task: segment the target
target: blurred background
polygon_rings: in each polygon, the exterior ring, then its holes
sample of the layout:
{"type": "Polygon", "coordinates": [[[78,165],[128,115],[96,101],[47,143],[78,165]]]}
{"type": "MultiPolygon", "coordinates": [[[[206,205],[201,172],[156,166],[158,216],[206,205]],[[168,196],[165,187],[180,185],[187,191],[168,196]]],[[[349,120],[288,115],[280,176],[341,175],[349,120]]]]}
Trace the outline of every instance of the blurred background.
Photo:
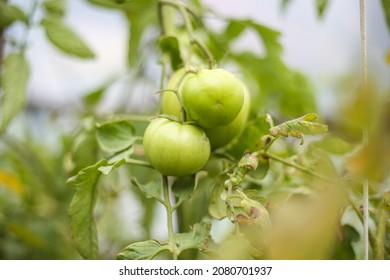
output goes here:
{"type": "MultiPolygon", "coordinates": [[[[76,171],[69,152],[74,150],[73,142],[85,117],[90,115],[105,116],[116,113],[155,115],[158,109],[158,95],[154,94],[160,87],[161,68],[155,42],[160,33],[156,19],[154,1],[147,1],[139,7],[139,13],[151,21],[148,25],[117,8],[101,5],[105,1],[66,0],[66,12],[63,21],[77,33],[93,51],[96,56],[92,59],[82,59],[66,54],[51,44],[39,22],[45,15],[45,11],[39,8],[33,13],[32,28],[27,32],[24,24],[16,22],[4,30],[5,46],[4,55],[16,49],[13,43],[28,40],[25,54],[31,69],[26,106],[25,110],[14,119],[0,140],[0,259],[67,259],[80,258],[72,243],[67,210],[73,192],[65,186],[66,179],[76,171]],[[136,38],[139,44],[134,51],[128,41],[136,38]],[[141,31],[136,28],[137,24],[147,27],[141,31]]],[[[333,120],[335,115],[340,115],[340,103],[348,103],[348,92],[354,92],[360,80],[360,49],[359,4],[357,0],[329,1],[324,13],[319,16],[315,1],[297,0],[283,1],[249,0],[236,1],[232,0],[220,1],[203,0],[199,2],[206,10],[204,21],[206,26],[216,33],[223,31],[226,26],[226,18],[249,19],[280,32],[280,43],[283,47],[282,58],[287,67],[304,75],[312,87],[317,110],[322,119],[333,120]]],[[[97,214],[101,219],[99,229],[103,234],[101,245],[103,252],[101,258],[112,258],[130,236],[135,240],[145,237],[145,231],[139,224],[143,201],[132,192],[126,192],[118,196],[120,175],[106,184],[110,185],[102,195],[108,199],[102,205],[98,205],[97,214]],[[122,211],[131,204],[132,210],[122,211]],[[111,218],[119,213],[118,220],[111,218]],[[115,199],[115,203],[109,204],[110,199],[115,199]]],[[[388,96],[390,85],[390,35],[380,0],[369,0],[367,4],[368,63],[369,75],[380,95],[388,96]]],[[[267,49],[253,32],[245,31],[230,46],[233,52],[239,53],[248,51],[263,56],[267,49]]],[[[159,222],[165,219],[161,209],[157,206],[151,210],[158,218],[150,219],[150,231],[146,234],[163,240],[166,235],[165,227],[161,227],[159,222]]],[[[28,14],[33,8],[34,1],[11,0],[7,1],[19,7],[28,14]]],[[[220,238],[218,225],[213,232],[216,239],[220,238]]],[[[227,225],[222,223],[219,227],[222,233],[227,225]]],[[[141,122],[137,126],[141,131],[145,124],[141,122]]],[[[240,71],[238,67],[232,66],[233,71],[240,71]]]]}

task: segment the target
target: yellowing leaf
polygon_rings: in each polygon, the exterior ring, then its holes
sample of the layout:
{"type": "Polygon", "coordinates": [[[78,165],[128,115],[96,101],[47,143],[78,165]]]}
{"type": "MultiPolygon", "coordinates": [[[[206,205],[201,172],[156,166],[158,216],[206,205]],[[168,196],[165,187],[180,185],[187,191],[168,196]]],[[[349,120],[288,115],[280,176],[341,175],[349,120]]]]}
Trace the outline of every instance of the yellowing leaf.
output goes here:
{"type": "Polygon", "coordinates": [[[389,49],[386,56],[386,62],[389,66],[390,64],[390,49],[389,49]]]}
{"type": "Polygon", "coordinates": [[[2,185],[19,195],[21,196],[25,194],[25,190],[19,178],[15,175],[7,171],[1,170],[0,171],[0,185],[2,185]]]}
{"type": "Polygon", "coordinates": [[[322,124],[315,122],[317,115],[313,113],[309,113],[299,118],[287,121],[277,126],[273,127],[269,129],[271,135],[275,137],[282,136],[287,137],[289,136],[301,139],[301,146],[304,142],[304,134],[315,134],[322,133],[328,131],[327,125],[322,124]]]}

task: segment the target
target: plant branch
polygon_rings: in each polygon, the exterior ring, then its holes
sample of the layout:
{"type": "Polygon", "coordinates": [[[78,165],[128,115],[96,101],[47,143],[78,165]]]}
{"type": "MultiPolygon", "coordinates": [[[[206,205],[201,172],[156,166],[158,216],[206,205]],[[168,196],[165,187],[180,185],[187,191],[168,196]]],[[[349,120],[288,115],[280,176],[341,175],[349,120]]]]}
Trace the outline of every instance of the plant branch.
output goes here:
{"type": "Polygon", "coordinates": [[[173,257],[174,260],[177,260],[178,257],[177,252],[177,248],[174,235],[173,224],[172,215],[174,210],[171,204],[170,199],[169,190],[168,177],[164,175],[162,176],[163,182],[164,203],[164,204],[167,214],[167,221],[168,235],[168,239],[170,244],[173,257]]]}
{"type": "Polygon", "coordinates": [[[337,182],[337,181],[331,178],[318,173],[311,170],[307,168],[292,162],[279,157],[271,153],[262,151],[260,154],[265,157],[280,162],[285,165],[292,167],[305,173],[312,176],[327,182],[333,182],[331,183],[337,182]]]}
{"type": "Polygon", "coordinates": [[[128,158],[127,160],[126,158],[126,163],[131,164],[147,167],[149,168],[153,168],[153,166],[148,162],[140,160],[132,159],[133,158],[128,158]]]}
{"type": "Polygon", "coordinates": [[[24,53],[27,47],[29,34],[31,29],[33,25],[33,21],[34,15],[38,7],[38,0],[33,0],[32,4],[31,9],[28,15],[28,20],[27,20],[25,32],[24,37],[24,41],[20,46],[21,52],[24,53]]]}
{"type": "MultiPolygon", "coordinates": [[[[209,68],[211,69],[216,67],[216,63],[214,58],[212,54],[202,42],[195,37],[193,30],[191,21],[188,15],[188,14],[192,14],[196,20],[197,18],[196,14],[190,9],[190,8],[179,1],[173,0],[174,1],[166,0],[160,0],[159,3],[162,4],[169,5],[177,9],[180,13],[183,19],[187,34],[191,43],[192,44],[196,46],[200,49],[207,60],[208,62],[209,68]]],[[[161,16],[165,16],[160,12],[159,15],[161,16]]],[[[164,22],[164,18],[160,21],[164,22]]]]}
{"type": "MultiPolygon", "coordinates": [[[[360,24],[361,46],[361,77],[362,89],[365,95],[367,94],[367,78],[368,74],[367,57],[367,45],[366,22],[366,0],[360,0],[360,24]]],[[[368,223],[369,217],[368,209],[369,205],[369,182],[367,177],[363,184],[363,221],[364,229],[363,233],[364,245],[364,259],[368,260],[369,256],[369,227],[368,223]]],[[[366,146],[368,142],[368,127],[363,127],[363,145],[366,146]]]]}
{"type": "MultiPolygon", "coordinates": [[[[362,223],[364,223],[364,219],[363,215],[361,211],[352,200],[348,195],[349,202],[350,204],[351,205],[358,216],[358,217],[362,223]]],[[[375,247],[376,247],[376,238],[374,233],[370,230],[368,232],[368,238],[371,244],[375,247]]]]}

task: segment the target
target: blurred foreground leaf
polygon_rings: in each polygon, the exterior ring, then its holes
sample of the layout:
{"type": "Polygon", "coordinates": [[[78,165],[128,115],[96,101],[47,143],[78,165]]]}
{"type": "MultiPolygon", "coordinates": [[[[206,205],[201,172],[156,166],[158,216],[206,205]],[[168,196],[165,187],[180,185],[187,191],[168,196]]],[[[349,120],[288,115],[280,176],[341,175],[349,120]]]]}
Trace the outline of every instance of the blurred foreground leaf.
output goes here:
{"type": "Polygon", "coordinates": [[[23,55],[19,53],[9,53],[5,58],[3,62],[3,67],[4,69],[2,74],[1,81],[3,89],[3,94],[0,105],[1,113],[1,118],[0,131],[4,130],[10,122],[23,108],[25,104],[26,100],[28,79],[29,77],[29,67],[28,63],[23,55]]]}
{"type": "Polygon", "coordinates": [[[28,19],[27,18],[24,12],[18,7],[14,5],[6,3],[2,1],[0,3],[0,30],[10,25],[14,22],[18,20],[22,21],[26,21],[28,19]]]}
{"type": "Polygon", "coordinates": [[[317,12],[317,14],[319,18],[323,17],[325,11],[328,6],[328,2],[330,1],[326,0],[316,0],[317,12]]]}
{"type": "Polygon", "coordinates": [[[51,14],[50,15],[62,17],[65,13],[65,0],[45,0],[43,4],[44,7],[47,12],[51,14]]]}
{"type": "Polygon", "coordinates": [[[80,58],[89,59],[96,57],[93,52],[80,36],[72,29],[59,19],[51,17],[48,17],[43,19],[41,23],[45,30],[48,38],[54,45],[67,54],[76,56],[80,58]]]}
{"type": "Polygon", "coordinates": [[[388,0],[381,0],[382,4],[383,11],[385,16],[386,21],[388,30],[390,33],[390,1],[388,0]]]}
{"type": "Polygon", "coordinates": [[[162,52],[170,58],[172,69],[176,70],[177,69],[181,66],[183,66],[183,62],[180,54],[179,41],[176,37],[172,36],[163,36],[165,37],[161,37],[158,41],[158,44],[162,52]]]}

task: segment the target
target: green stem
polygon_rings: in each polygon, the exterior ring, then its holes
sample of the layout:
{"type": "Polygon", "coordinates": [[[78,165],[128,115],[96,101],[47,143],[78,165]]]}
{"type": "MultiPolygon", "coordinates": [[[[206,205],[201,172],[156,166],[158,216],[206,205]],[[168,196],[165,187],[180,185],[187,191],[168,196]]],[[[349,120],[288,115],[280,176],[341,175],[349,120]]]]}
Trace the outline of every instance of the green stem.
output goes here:
{"type": "Polygon", "coordinates": [[[322,180],[328,182],[335,182],[337,181],[329,177],[324,176],[321,174],[315,172],[307,168],[302,166],[286,160],[268,152],[266,152],[262,151],[260,154],[267,158],[275,160],[284,164],[285,165],[292,167],[305,173],[322,180]]]}
{"type": "MultiPolygon", "coordinates": [[[[209,69],[216,68],[216,62],[212,54],[203,43],[194,36],[194,34],[191,21],[188,15],[189,13],[193,15],[196,19],[197,18],[191,9],[190,9],[182,3],[180,1],[174,0],[168,1],[170,0],[160,0],[158,5],[167,6],[171,6],[175,8],[179,11],[182,16],[187,33],[188,36],[191,43],[199,48],[207,60],[208,62],[209,69]]],[[[162,22],[163,26],[165,26],[164,21],[165,23],[164,14],[160,12],[159,15],[163,17],[163,19],[159,21],[162,22]]]]}
{"type": "Polygon", "coordinates": [[[28,15],[28,20],[26,24],[26,27],[24,37],[24,42],[20,45],[20,49],[22,53],[24,53],[27,47],[29,34],[31,29],[33,25],[33,21],[34,15],[38,7],[38,0],[34,0],[32,3],[31,10],[28,15]]]}
{"type": "Polygon", "coordinates": [[[153,166],[148,162],[140,160],[135,160],[137,159],[128,158],[130,159],[126,159],[126,163],[142,166],[150,168],[153,168],[153,166]]]}
{"type": "Polygon", "coordinates": [[[159,12],[160,22],[162,30],[163,35],[172,35],[176,33],[176,28],[174,20],[174,16],[175,10],[173,7],[166,5],[162,5],[165,4],[161,1],[159,1],[159,12]]]}
{"type": "Polygon", "coordinates": [[[387,225],[388,217],[388,211],[385,209],[381,209],[380,214],[378,225],[376,240],[375,253],[375,259],[378,260],[384,260],[385,242],[386,229],[387,225]]]}
{"type": "MultiPolygon", "coordinates": [[[[357,215],[361,222],[364,223],[364,219],[363,215],[361,211],[352,200],[348,195],[349,199],[349,202],[352,207],[357,215]]],[[[368,237],[369,241],[375,249],[376,246],[377,248],[376,242],[377,244],[377,241],[374,233],[370,230],[368,232],[368,237]]]]}
{"type": "Polygon", "coordinates": [[[174,210],[171,204],[170,199],[169,190],[168,177],[164,175],[163,176],[163,185],[164,201],[164,205],[166,209],[167,215],[167,217],[168,239],[171,246],[172,256],[173,254],[173,260],[177,260],[178,257],[177,252],[177,248],[175,240],[174,232],[173,227],[173,222],[172,215],[174,210]]]}
{"type": "MultiPolygon", "coordinates": [[[[367,66],[367,45],[366,22],[366,0],[360,0],[360,24],[361,46],[361,69],[362,89],[365,95],[368,93],[367,86],[368,67],[367,66]]],[[[369,257],[369,230],[368,221],[369,215],[368,211],[369,203],[369,182],[367,178],[365,178],[363,186],[363,214],[364,222],[363,220],[364,228],[363,236],[364,242],[364,257],[367,261],[369,257]]],[[[363,144],[365,147],[368,143],[368,128],[367,126],[363,128],[363,144]]]]}

